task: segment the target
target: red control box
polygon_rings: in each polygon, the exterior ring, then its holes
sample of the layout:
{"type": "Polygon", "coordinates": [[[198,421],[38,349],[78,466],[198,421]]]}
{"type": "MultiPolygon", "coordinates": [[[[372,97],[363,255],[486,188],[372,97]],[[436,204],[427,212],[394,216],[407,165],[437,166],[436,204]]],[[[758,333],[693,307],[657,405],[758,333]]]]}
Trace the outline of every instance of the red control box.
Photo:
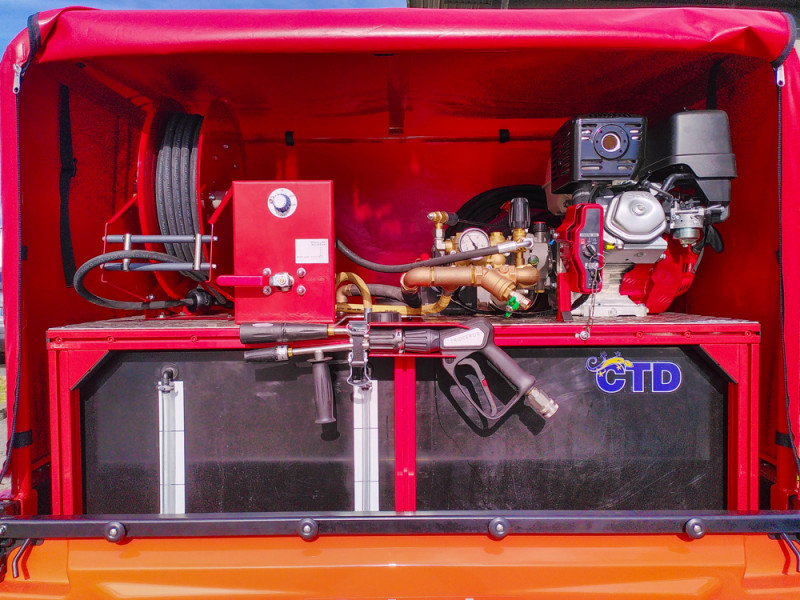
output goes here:
{"type": "Polygon", "coordinates": [[[235,286],[235,318],[237,323],[277,320],[284,321],[333,322],[335,310],[334,291],[335,286],[332,181],[289,181],[233,182],[232,192],[234,251],[234,274],[217,278],[218,284],[235,286]]]}

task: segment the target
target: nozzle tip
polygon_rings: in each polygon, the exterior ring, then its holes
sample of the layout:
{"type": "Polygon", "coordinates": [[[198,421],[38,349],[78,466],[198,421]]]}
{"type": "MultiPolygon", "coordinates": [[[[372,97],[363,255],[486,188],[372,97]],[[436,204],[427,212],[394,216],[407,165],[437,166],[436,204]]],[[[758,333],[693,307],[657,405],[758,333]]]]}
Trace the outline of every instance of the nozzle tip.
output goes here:
{"type": "Polygon", "coordinates": [[[525,398],[525,404],[529,406],[543,418],[548,419],[555,415],[559,407],[557,403],[545,393],[534,386],[527,394],[525,398]]]}

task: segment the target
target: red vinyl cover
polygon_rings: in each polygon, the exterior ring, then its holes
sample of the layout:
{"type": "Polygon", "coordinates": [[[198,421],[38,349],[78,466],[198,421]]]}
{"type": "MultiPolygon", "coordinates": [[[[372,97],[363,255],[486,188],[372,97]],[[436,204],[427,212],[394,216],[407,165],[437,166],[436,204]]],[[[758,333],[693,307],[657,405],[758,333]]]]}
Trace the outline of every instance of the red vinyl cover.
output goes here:
{"type": "MultiPolygon", "coordinates": [[[[736,54],[774,60],[785,50],[792,31],[784,15],[776,12],[694,8],[491,11],[456,10],[436,11],[399,9],[306,11],[93,11],[72,8],[38,13],[41,36],[46,42],[38,58],[39,62],[108,56],[206,52],[233,54],[240,52],[372,52],[464,50],[502,50],[540,48],[608,49],[639,50],[664,48],[736,54]]],[[[6,58],[17,63],[27,59],[29,46],[26,33],[14,39],[6,58]]]]}

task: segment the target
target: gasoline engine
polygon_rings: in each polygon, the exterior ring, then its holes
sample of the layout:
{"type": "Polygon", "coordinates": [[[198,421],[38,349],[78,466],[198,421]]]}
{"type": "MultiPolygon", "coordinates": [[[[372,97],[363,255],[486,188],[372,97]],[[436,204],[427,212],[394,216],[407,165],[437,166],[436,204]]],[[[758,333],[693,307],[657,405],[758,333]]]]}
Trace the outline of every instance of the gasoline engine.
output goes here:
{"type": "Polygon", "coordinates": [[[691,284],[697,263],[706,245],[721,252],[722,240],[714,225],[728,218],[731,180],[737,175],[726,113],[706,110],[678,113],[648,136],[645,117],[604,115],[579,117],[563,125],[551,143],[552,192],[547,205],[553,212],[564,214],[564,221],[552,235],[559,250],[554,264],[557,305],[560,315],[611,317],[661,312],[691,284]]]}

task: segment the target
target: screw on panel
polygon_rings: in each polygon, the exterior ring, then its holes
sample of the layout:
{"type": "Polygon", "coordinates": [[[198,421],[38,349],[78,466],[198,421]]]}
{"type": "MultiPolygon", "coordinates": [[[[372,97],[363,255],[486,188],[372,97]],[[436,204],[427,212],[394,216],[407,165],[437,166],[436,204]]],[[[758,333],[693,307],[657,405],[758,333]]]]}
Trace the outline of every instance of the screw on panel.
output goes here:
{"type": "Polygon", "coordinates": [[[303,540],[308,541],[312,541],[317,538],[319,531],[318,524],[314,519],[308,518],[303,518],[298,525],[298,533],[303,540]]]}
{"type": "Polygon", "coordinates": [[[300,297],[301,296],[305,295],[306,291],[306,290],[305,286],[300,285],[297,289],[297,293],[300,297]]]}
{"type": "Polygon", "coordinates": [[[0,536],[5,536],[7,532],[7,526],[5,525],[0,525],[0,536]]]}
{"type": "Polygon", "coordinates": [[[693,518],[688,520],[684,526],[685,533],[692,539],[699,539],[705,536],[707,532],[707,528],[704,522],[701,519],[693,518]]]}
{"type": "Polygon", "coordinates": [[[264,295],[270,295],[272,292],[272,288],[269,286],[265,286],[262,291],[264,295]]]}
{"type": "Polygon", "coordinates": [[[493,539],[499,540],[505,538],[510,531],[510,525],[507,519],[500,517],[496,517],[489,522],[488,530],[490,535],[493,539]]]}
{"type": "Polygon", "coordinates": [[[297,269],[297,274],[299,278],[304,278],[307,272],[306,272],[305,268],[301,267],[297,269]]]}
{"type": "Polygon", "coordinates": [[[103,536],[110,542],[117,543],[125,539],[126,535],[126,528],[121,522],[113,521],[105,524],[103,528],[103,536]]]}

